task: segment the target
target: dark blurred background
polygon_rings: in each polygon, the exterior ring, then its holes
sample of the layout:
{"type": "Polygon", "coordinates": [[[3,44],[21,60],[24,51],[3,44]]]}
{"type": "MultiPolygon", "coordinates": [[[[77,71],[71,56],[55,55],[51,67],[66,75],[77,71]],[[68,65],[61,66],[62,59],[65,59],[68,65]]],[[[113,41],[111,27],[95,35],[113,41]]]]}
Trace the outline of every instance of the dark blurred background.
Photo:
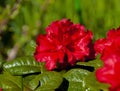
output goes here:
{"type": "Polygon", "coordinates": [[[119,9],[120,4],[120,0],[0,0],[0,59],[8,60],[8,61],[13,59],[17,57],[18,56],[23,56],[30,53],[29,52],[30,50],[35,51],[28,46],[30,45],[35,46],[35,42],[36,36],[40,33],[45,33],[45,28],[53,21],[65,18],[71,19],[74,23],[79,23],[83,24],[86,28],[92,30],[94,34],[94,40],[105,36],[107,31],[112,28],[116,28],[120,26],[120,7],[119,9]]]}

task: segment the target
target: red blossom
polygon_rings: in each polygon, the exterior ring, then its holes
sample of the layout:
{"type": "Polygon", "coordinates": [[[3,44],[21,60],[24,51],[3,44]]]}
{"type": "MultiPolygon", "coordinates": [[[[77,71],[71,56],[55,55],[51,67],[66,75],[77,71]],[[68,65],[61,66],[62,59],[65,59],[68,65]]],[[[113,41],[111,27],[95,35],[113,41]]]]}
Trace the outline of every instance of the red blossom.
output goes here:
{"type": "Polygon", "coordinates": [[[91,43],[92,45],[91,41],[93,36],[91,31],[87,30],[85,30],[84,26],[79,24],[74,24],[69,20],[65,19],[61,19],[63,20],[56,21],[49,25],[46,29],[46,33],[45,35],[41,34],[37,37],[36,44],[37,44],[35,53],[34,54],[35,59],[39,62],[46,62],[46,67],[48,70],[52,70],[56,68],[58,68],[58,64],[60,68],[64,68],[68,65],[74,65],[78,60],[85,61],[85,59],[88,55],[89,57],[90,52],[89,47],[91,43]]]}
{"type": "Polygon", "coordinates": [[[111,90],[109,91],[120,91],[120,29],[119,27],[116,31],[115,29],[109,31],[107,35],[107,38],[97,40],[95,43],[95,47],[94,45],[96,52],[97,52],[101,54],[101,60],[103,60],[104,64],[104,66],[103,67],[98,69],[96,72],[97,79],[101,82],[110,84],[111,85],[109,89],[111,90]]]}

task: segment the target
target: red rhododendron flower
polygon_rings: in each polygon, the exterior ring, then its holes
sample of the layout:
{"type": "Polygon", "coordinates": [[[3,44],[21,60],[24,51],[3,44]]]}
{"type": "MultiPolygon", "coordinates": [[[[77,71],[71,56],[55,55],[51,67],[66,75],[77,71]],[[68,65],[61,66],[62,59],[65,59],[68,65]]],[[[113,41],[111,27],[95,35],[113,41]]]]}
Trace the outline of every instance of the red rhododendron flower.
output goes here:
{"type": "Polygon", "coordinates": [[[101,59],[102,59],[104,63],[104,67],[101,68],[96,71],[96,74],[97,78],[100,82],[107,83],[111,85],[110,90],[111,91],[120,91],[120,28],[116,30],[114,29],[109,31],[107,35],[107,38],[103,39],[100,39],[95,42],[95,50],[99,53],[101,54],[101,59]]]}
{"type": "Polygon", "coordinates": [[[70,20],[64,19],[62,20],[53,22],[53,23],[46,28],[46,34],[41,34],[37,37],[36,44],[37,42],[36,50],[34,54],[35,59],[39,62],[46,62],[46,67],[48,70],[52,70],[53,69],[58,68],[58,64],[60,68],[63,68],[67,66],[68,65],[73,65],[79,60],[84,61],[85,59],[85,57],[89,56],[90,51],[89,49],[91,42],[93,36],[91,31],[87,30],[85,30],[84,26],[79,24],[73,24],[70,20]]]}

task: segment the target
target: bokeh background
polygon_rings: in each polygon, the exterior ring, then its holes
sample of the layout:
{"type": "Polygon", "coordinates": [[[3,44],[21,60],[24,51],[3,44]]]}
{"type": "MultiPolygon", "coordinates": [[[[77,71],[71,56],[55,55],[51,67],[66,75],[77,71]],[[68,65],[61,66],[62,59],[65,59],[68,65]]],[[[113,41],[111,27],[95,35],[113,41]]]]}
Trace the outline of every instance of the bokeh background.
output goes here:
{"type": "Polygon", "coordinates": [[[120,0],[0,0],[0,59],[8,60],[8,61],[13,59],[17,57],[18,56],[23,56],[28,53],[30,49],[29,45],[35,46],[35,42],[36,36],[40,33],[45,33],[45,28],[53,21],[65,18],[71,19],[74,23],[79,23],[83,24],[86,28],[93,31],[94,35],[94,40],[105,36],[107,31],[113,28],[118,28],[120,25],[120,0]]]}

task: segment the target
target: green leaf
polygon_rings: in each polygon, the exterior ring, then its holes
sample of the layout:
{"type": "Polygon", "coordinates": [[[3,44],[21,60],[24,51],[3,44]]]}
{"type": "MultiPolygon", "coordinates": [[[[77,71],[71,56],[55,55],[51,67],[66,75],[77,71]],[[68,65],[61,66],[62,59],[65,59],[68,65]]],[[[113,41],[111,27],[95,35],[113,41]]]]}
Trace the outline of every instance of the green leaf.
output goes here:
{"type": "Polygon", "coordinates": [[[7,62],[3,65],[4,69],[14,75],[21,75],[33,73],[40,72],[41,70],[41,64],[35,61],[33,57],[29,56],[25,57],[16,58],[15,60],[7,62]]]}
{"type": "Polygon", "coordinates": [[[32,90],[39,91],[54,91],[54,89],[58,88],[62,82],[62,77],[60,73],[52,71],[48,72],[44,72],[43,74],[39,74],[36,78],[31,81],[29,82],[31,83],[29,83],[32,90]]]}
{"type": "Polygon", "coordinates": [[[34,91],[56,91],[53,89],[48,89],[50,88],[41,89],[39,86],[37,90],[34,91]]]}
{"type": "Polygon", "coordinates": [[[80,82],[69,82],[69,86],[68,91],[88,91],[82,86],[84,85],[80,82]]]}
{"type": "Polygon", "coordinates": [[[68,91],[100,91],[100,90],[104,91],[108,91],[108,85],[98,82],[95,77],[95,73],[94,72],[90,72],[86,70],[82,69],[72,69],[69,71],[65,74],[64,73],[65,80],[66,78],[69,82],[69,84],[68,91]]]}
{"type": "Polygon", "coordinates": [[[90,74],[90,72],[86,70],[80,69],[73,69],[69,70],[65,75],[64,73],[64,76],[68,81],[78,82],[82,82],[85,76],[88,76],[86,75],[90,74]]]}
{"type": "Polygon", "coordinates": [[[13,76],[8,73],[3,73],[5,74],[0,74],[0,87],[5,91],[22,91],[22,77],[18,76],[13,76]]]}
{"type": "Polygon", "coordinates": [[[23,83],[25,87],[30,88],[29,82],[34,79],[37,75],[27,75],[29,76],[25,76],[23,79],[23,83]]]}
{"type": "Polygon", "coordinates": [[[33,55],[35,51],[36,45],[35,41],[31,40],[25,47],[24,52],[25,50],[25,55],[29,56],[33,56],[33,55]]]}
{"type": "Polygon", "coordinates": [[[68,91],[85,91],[85,83],[84,85],[85,81],[85,77],[89,74],[90,74],[90,72],[86,70],[80,69],[72,69],[69,71],[65,74],[64,73],[65,80],[66,78],[69,82],[69,84],[68,91]]]}
{"type": "Polygon", "coordinates": [[[85,62],[77,62],[77,65],[80,65],[93,67],[96,69],[102,66],[103,66],[103,62],[101,61],[99,57],[95,58],[97,59],[91,61],[85,62]]]}
{"type": "Polygon", "coordinates": [[[87,91],[101,91],[99,90],[106,91],[110,91],[108,90],[109,86],[110,85],[98,82],[95,76],[95,73],[93,72],[91,73],[90,74],[86,76],[85,80],[86,84],[86,86],[89,90],[87,91]]]}

